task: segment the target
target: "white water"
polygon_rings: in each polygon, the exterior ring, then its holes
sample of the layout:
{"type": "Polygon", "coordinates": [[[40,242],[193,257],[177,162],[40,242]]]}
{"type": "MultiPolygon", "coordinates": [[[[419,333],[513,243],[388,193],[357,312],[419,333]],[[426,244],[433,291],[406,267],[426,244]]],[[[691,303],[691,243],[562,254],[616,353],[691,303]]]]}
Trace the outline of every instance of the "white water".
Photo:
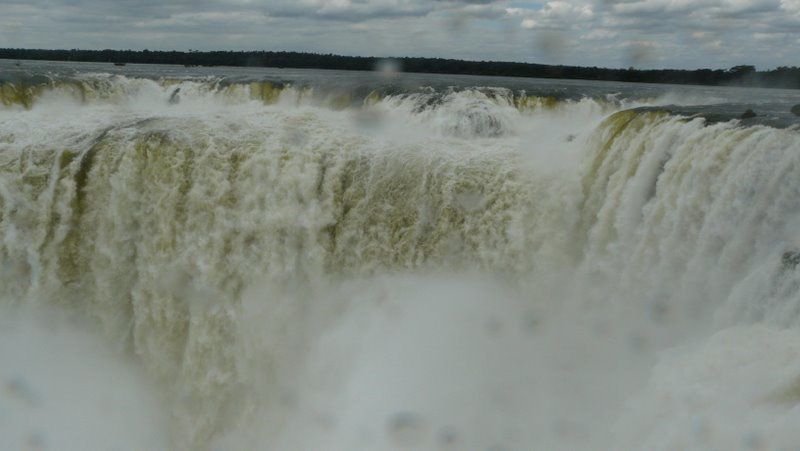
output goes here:
{"type": "MultiPolygon", "coordinates": [[[[362,108],[288,87],[275,96],[252,84],[222,88],[195,81],[172,83],[101,77],[78,97],[73,86],[44,90],[28,110],[17,104],[0,108],[1,288],[12,306],[59,304],[98,322],[110,342],[138,361],[148,376],[97,387],[139,399],[139,390],[163,400],[134,409],[129,420],[116,420],[89,408],[76,414],[98,424],[130,424],[107,437],[122,449],[137,449],[141,429],[163,438],[149,420],[167,415],[170,446],[221,449],[792,449],[800,440],[795,428],[800,410],[797,270],[782,265],[782,254],[798,248],[800,137],[796,131],[691,121],[656,113],[613,112],[628,105],[589,100],[554,103],[536,98],[521,102],[504,90],[474,90],[368,98],[362,108]],[[178,103],[167,101],[180,86],[178,103]]],[[[62,382],[82,393],[80,378],[27,366],[14,356],[28,341],[11,334],[0,361],[18,368],[35,393],[62,382]]],[[[40,440],[58,449],[81,449],[58,435],[76,428],[48,407],[42,407],[40,440]]],[[[114,355],[97,351],[90,337],[75,354],[73,366],[127,373],[114,355]]],[[[62,351],[45,333],[38,338],[44,353],[62,351]]],[[[16,437],[34,426],[10,423],[16,437]]],[[[52,396],[57,409],[77,401],[52,396]]]]}

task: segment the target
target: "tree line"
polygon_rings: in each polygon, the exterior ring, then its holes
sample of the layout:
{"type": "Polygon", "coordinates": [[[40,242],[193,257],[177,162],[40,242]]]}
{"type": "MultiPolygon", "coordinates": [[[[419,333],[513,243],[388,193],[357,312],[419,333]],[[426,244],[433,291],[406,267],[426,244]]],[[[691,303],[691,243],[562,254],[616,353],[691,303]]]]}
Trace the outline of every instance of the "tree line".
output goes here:
{"type": "MultiPolygon", "coordinates": [[[[471,61],[437,58],[402,57],[393,58],[405,72],[572,79],[656,83],[751,86],[800,89],[800,67],[780,67],[767,71],[757,71],[754,66],[742,65],[727,69],[674,70],[670,69],[648,70],[535,64],[515,62],[471,61]]],[[[304,68],[372,71],[384,58],[293,52],[255,51],[207,51],[95,50],[57,50],[0,48],[0,59],[96,62],[119,63],[173,64],[191,66],[223,66],[304,68]]]]}

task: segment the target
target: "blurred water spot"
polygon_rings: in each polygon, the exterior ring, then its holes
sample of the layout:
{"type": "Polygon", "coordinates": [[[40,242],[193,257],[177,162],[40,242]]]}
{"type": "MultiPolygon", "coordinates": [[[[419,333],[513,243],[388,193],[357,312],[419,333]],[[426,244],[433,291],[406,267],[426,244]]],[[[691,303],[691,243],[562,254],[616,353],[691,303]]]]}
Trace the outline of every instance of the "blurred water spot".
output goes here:
{"type": "Polygon", "coordinates": [[[500,445],[494,445],[487,449],[489,450],[486,451],[510,451],[510,448],[506,447],[508,446],[500,445]]]}
{"type": "Polygon", "coordinates": [[[711,429],[708,421],[705,417],[699,416],[692,417],[691,426],[692,433],[698,443],[708,443],[711,435],[711,429]]]}
{"type": "Polygon", "coordinates": [[[751,430],[744,434],[742,438],[742,443],[745,449],[765,449],[766,445],[765,440],[759,432],[751,430]]]}
{"type": "Polygon", "coordinates": [[[503,321],[498,318],[494,317],[486,320],[484,324],[485,329],[487,334],[492,337],[498,337],[504,333],[504,325],[503,321]]]}
{"type": "Polygon", "coordinates": [[[292,126],[286,129],[284,136],[283,135],[282,140],[287,146],[294,147],[301,147],[305,145],[308,140],[308,133],[304,129],[297,127],[292,126]]]}
{"type": "Polygon", "coordinates": [[[40,399],[24,378],[19,376],[15,376],[6,381],[4,385],[8,394],[12,397],[22,401],[31,406],[35,406],[40,403],[40,399]]]}
{"type": "Polygon", "coordinates": [[[25,450],[34,451],[43,451],[46,447],[46,441],[43,434],[39,432],[32,432],[28,437],[26,441],[26,445],[25,450]]]}
{"type": "Polygon", "coordinates": [[[400,62],[396,60],[392,59],[381,59],[375,64],[375,69],[382,77],[387,78],[393,78],[402,72],[402,66],[400,62]]]}
{"type": "Polygon", "coordinates": [[[367,132],[376,132],[381,129],[385,122],[384,114],[379,110],[375,108],[365,108],[355,111],[352,115],[352,119],[356,127],[367,132]]]}
{"type": "Polygon", "coordinates": [[[450,33],[454,35],[460,35],[467,31],[468,23],[469,19],[466,15],[460,14],[455,14],[450,16],[445,19],[444,28],[450,33]]]}
{"type": "Polygon", "coordinates": [[[455,449],[459,442],[458,437],[458,432],[454,427],[450,426],[445,426],[438,431],[437,438],[439,445],[445,449],[455,449]]]}
{"type": "Polygon", "coordinates": [[[624,60],[626,65],[633,66],[637,66],[650,63],[656,60],[656,50],[654,45],[648,41],[631,41],[625,48],[624,60]]]}
{"type": "Polygon", "coordinates": [[[387,426],[387,433],[392,442],[399,446],[409,447],[410,446],[418,446],[424,442],[427,434],[427,427],[424,420],[417,414],[410,412],[398,412],[390,417],[387,426]]]}
{"type": "Polygon", "coordinates": [[[534,42],[535,44],[535,48],[547,58],[553,60],[559,60],[563,58],[566,50],[566,37],[563,33],[556,31],[542,31],[537,34],[534,42]]]}
{"type": "Polygon", "coordinates": [[[521,317],[521,323],[522,331],[528,334],[532,335],[536,333],[540,325],[540,320],[536,314],[532,312],[528,312],[521,317]]]}

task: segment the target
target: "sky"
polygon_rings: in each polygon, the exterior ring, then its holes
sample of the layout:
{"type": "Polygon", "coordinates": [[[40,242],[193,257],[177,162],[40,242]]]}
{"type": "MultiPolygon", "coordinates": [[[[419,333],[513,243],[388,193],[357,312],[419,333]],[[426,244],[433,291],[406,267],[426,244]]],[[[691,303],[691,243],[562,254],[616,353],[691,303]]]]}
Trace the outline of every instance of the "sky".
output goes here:
{"type": "Polygon", "coordinates": [[[564,0],[542,1],[483,0],[0,0],[0,47],[49,48],[185,50],[288,50],[382,57],[416,56],[611,67],[663,68],[725,68],[748,63],[763,69],[800,65],[800,0],[564,0]]]}

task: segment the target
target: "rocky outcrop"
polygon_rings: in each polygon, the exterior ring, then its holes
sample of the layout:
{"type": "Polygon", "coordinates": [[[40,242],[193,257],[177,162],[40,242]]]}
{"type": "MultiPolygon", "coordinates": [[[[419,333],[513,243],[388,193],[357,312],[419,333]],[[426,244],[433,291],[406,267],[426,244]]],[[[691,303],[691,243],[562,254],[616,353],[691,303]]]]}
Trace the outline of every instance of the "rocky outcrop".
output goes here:
{"type": "Polygon", "coordinates": [[[758,115],[751,109],[747,109],[740,117],[740,119],[750,119],[755,117],[758,115]]]}
{"type": "Polygon", "coordinates": [[[169,104],[176,104],[180,102],[180,97],[179,93],[181,88],[177,87],[171,94],[169,100],[168,99],[169,104]]]}
{"type": "Polygon", "coordinates": [[[791,270],[796,268],[800,262],[800,251],[788,251],[783,254],[782,259],[782,265],[785,270],[791,270]]]}

